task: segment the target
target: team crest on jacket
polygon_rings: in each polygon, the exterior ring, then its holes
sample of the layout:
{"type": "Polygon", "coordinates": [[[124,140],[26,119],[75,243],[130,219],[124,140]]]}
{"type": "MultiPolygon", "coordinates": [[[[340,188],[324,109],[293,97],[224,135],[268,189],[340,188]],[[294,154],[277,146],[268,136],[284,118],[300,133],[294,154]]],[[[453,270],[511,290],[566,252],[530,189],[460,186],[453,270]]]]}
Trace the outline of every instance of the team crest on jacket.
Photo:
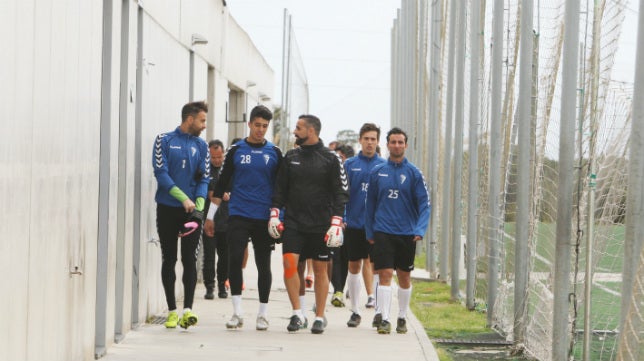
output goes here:
{"type": "Polygon", "coordinates": [[[402,185],[405,181],[406,180],[406,176],[403,174],[401,174],[400,177],[400,182],[402,185]]]}

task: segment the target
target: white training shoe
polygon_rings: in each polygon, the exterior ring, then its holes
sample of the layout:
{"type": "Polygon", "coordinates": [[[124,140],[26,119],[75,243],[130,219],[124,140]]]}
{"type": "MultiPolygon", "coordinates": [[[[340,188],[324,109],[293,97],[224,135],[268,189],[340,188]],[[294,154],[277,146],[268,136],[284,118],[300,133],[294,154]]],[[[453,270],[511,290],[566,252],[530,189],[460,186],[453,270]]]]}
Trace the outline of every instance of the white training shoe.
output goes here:
{"type": "Polygon", "coordinates": [[[258,315],[257,317],[256,324],[256,330],[261,330],[259,331],[267,330],[269,326],[269,323],[267,319],[263,316],[262,315],[258,315]]]}
{"type": "Polygon", "coordinates": [[[243,325],[243,318],[235,314],[236,315],[233,315],[231,319],[226,323],[226,327],[229,329],[234,329],[241,328],[243,325]]]}

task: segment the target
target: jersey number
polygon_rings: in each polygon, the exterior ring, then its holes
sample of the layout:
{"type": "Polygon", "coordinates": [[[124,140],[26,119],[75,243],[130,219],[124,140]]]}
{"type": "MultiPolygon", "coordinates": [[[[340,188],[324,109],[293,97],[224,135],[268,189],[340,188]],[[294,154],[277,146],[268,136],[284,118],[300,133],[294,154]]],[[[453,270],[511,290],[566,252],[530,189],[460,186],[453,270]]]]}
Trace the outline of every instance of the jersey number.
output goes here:
{"type": "Polygon", "coordinates": [[[388,198],[393,199],[397,199],[399,195],[399,190],[389,189],[388,192],[388,198]]]}
{"type": "Polygon", "coordinates": [[[250,164],[251,162],[251,155],[241,155],[241,164],[250,164]]]}
{"type": "Polygon", "coordinates": [[[364,182],[362,182],[361,185],[361,189],[363,192],[367,192],[368,188],[368,183],[364,182]]]}

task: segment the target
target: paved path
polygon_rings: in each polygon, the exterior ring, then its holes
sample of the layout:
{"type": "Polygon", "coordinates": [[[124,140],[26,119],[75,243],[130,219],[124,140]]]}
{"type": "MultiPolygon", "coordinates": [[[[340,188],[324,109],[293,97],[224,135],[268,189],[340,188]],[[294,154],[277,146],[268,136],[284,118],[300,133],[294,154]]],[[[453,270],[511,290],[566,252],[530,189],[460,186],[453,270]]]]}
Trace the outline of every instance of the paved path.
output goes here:
{"type": "MultiPolygon", "coordinates": [[[[268,311],[270,326],[267,331],[255,331],[255,320],[259,303],[256,284],[257,276],[251,249],[248,265],[244,272],[246,289],[242,294],[245,326],[238,330],[226,330],[225,323],[232,314],[231,299],[204,300],[205,289],[202,284],[198,285],[195,297],[194,311],[199,315],[199,324],[186,330],[180,329],[166,330],[162,324],[146,324],[127,333],[123,341],[108,348],[104,361],[148,361],[177,360],[181,361],[206,360],[239,360],[312,361],[347,360],[351,358],[358,360],[400,360],[413,361],[417,360],[438,361],[435,350],[417,319],[408,312],[408,334],[397,334],[394,329],[390,335],[379,335],[371,326],[374,310],[362,308],[362,324],[357,328],[347,328],[346,323],[351,313],[347,307],[337,308],[327,303],[326,314],[329,324],[322,335],[313,335],[309,329],[289,334],[286,328],[292,313],[282,278],[281,249],[279,244],[272,257],[273,284],[268,311]]],[[[313,304],[314,294],[307,290],[307,316],[311,325],[314,314],[310,310],[313,304]]],[[[391,315],[394,320],[398,313],[397,300],[394,296],[391,315]]],[[[363,288],[362,307],[367,300],[363,288]]]]}

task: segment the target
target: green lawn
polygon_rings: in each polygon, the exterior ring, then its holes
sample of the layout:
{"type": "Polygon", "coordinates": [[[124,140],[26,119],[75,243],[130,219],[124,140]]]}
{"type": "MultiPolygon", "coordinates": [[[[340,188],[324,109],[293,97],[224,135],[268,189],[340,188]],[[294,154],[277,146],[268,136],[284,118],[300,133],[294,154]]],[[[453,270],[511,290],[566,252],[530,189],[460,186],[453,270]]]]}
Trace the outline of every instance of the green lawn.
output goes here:
{"type": "MultiPolygon", "coordinates": [[[[486,313],[467,310],[462,303],[450,301],[450,289],[448,285],[440,282],[426,282],[416,281],[413,287],[412,310],[425,327],[430,339],[471,337],[477,335],[491,332],[486,326],[486,313]]],[[[624,225],[612,225],[608,226],[598,225],[595,229],[595,272],[621,274],[623,262],[624,225]]],[[[614,292],[621,293],[621,282],[603,281],[593,287],[591,321],[592,328],[596,330],[613,330],[617,328],[619,320],[620,299],[614,292]]],[[[537,255],[530,260],[533,272],[553,272],[556,224],[539,223],[535,233],[535,248],[537,255]]],[[[602,334],[593,336],[592,360],[604,360],[613,350],[616,336],[602,334]]],[[[505,268],[506,274],[512,273],[514,261],[514,242],[507,236],[505,242],[505,268]]],[[[476,290],[477,302],[485,299],[488,279],[476,279],[476,290]]],[[[578,268],[581,273],[585,267],[585,259],[584,255],[586,240],[584,236],[581,240],[578,268]]],[[[583,304],[578,304],[576,329],[583,329],[583,304]]],[[[487,259],[479,256],[477,267],[479,274],[485,274],[487,269],[487,259]]],[[[580,359],[583,335],[579,333],[574,350],[576,359],[580,359]]],[[[416,268],[425,268],[426,254],[417,255],[415,264],[416,268]]],[[[445,348],[439,345],[437,349],[442,352],[441,360],[452,360],[445,348]]],[[[506,223],[505,232],[510,235],[514,235],[515,223],[506,223]]],[[[577,286],[576,292],[581,303],[584,291],[582,283],[577,286]]],[[[461,281],[460,287],[463,294],[465,283],[461,281]]],[[[538,304],[534,301],[528,302],[533,305],[538,304]]]]}
{"type": "Polygon", "coordinates": [[[486,328],[486,317],[484,313],[468,311],[460,302],[452,302],[450,299],[450,289],[449,285],[439,282],[433,282],[415,281],[413,285],[413,293],[411,302],[413,311],[416,316],[423,324],[430,338],[453,338],[460,337],[465,334],[480,333],[485,333],[490,331],[486,328]]]}
{"type": "MultiPolygon", "coordinates": [[[[450,301],[450,288],[446,283],[430,281],[413,281],[411,308],[414,314],[424,327],[427,334],[431,340],[442,339],[479,339],[488,338],[495,332],[486,327],[486,313],[468,310],[459,302],[450,301]]],[[[456,361],[455,352],[466,348],[465,346],[452,345],[434,344],[441,361],[456,361]]],[[[478,356],[473,355],[469,357],[461,355],[457,360],[479,360],[478,356]]],[[[521,358],[510,358],[507,360],[524,360],[521,358]]]]}
{"type": "MultiPolygon", "coordinates": [[[[594,257],[598,258],[598,262],[596,271],[610,273],[622,273],[623,257],[624,225],[597,225],[595,228],[595,242],[594,246],[596,255],[594,257]]],[[[533,270],[537,272],[550,272],[553,268],[555,254],[556,232],[556,224],[552,223],[538,223],[536,230],[535,246],[538,257],[533,257],[533,270]],[[546,263],[543,259],[550,260],[546,263]]],[[[511,238],[505,237],[506,264],[506,269],[511,269],[514,262],[514,243],[511,238]]],[[[583,269],[585,260],[584,254],[586,245],[586,238],[582,237],[580,244],[580,269],[583,269]]],[[[515,236],[515,223],[505,223],[505,233],[515,236]]],[[[573,228],[573,237],[575,232],[573,228]]]]}

